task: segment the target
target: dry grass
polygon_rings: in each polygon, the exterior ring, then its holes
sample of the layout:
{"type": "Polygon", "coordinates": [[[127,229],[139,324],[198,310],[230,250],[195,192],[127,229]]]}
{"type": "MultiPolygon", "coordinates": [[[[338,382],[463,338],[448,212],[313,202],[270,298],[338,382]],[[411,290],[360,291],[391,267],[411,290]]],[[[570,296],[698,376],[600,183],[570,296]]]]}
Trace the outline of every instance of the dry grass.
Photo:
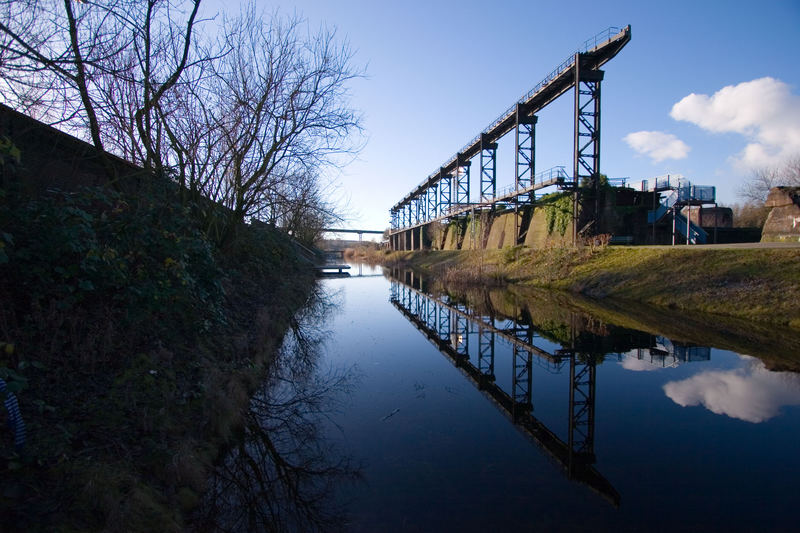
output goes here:
{"type": "Polygon", "coordinates": [[[595,299],[612,298],[647,303],[669,308],[705,312],[800,328],[800,249],[721,249],[646,247],[600,247],[590,248],[555,247],[536,250],[518,247],[495,251],[469,252],[397,252],[385,256],[392,264],[425,270],[434,275],[469,281],[475,285],[490,284],[503,280],[526,285],[559,289],[584,294],[595,299]]]}

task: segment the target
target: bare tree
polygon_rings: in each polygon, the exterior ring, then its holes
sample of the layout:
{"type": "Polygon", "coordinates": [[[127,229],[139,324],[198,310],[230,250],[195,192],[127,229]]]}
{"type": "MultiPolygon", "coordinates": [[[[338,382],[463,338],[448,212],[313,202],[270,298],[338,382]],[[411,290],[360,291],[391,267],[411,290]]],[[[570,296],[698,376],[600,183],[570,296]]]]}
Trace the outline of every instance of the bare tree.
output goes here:
{"type": "MultiPolygon", "coordinates": [[[[0,72],[2,76],[3,100],[13,106],[53,123],[59,123],[71,132],[90,139],[104,158],[106,139],[111,138],[117,144],[116,130],[107,128],[109,116],[119,119],[121,114],[135,125],[135,138],[127,146],[139,145],[143,163],[147,169],[163,170],[162,158],[159,149],[160,131],[153,117],[166,94],[174,88],[190,61],[189,53],[200,0],[112,0],[108,2],[75,2],[71,0],[3,0],[0,4],[0,72]],[[109,80],[114,80],[117,90],[109,90],[109,80]]],[[[120,155],[132,156],[137,151],[129,150],[120,155]]]]}
{"type": "Polygon", "coordinates": [[[785,163],[779,166],[767,167],[754,171],[750,179],[743,184],[739,190],[739,195],[744,201],[745,205],[750,204],[756,206],[762,206],[765,202],[770,189],[777,186],[800,186],[800,154],[788,159],[785,163]]]}
{"type": "Polygon", "coordinates": [[[42,117],[92,141],[99,150],[107,149],[160,175],[169,176],[180,184],[180,192],[197,206],[211,236],[223,241],[241,223],[252,218],[274,222],[299,235],[302,222],[318,229],[335,216],[332,204],[323,198],[322,170],[334,165],[340,155],[353,153],[358,147],[352,134],[360,130],[360,118],[348,101],[348,82],[361,74],[351,66],[353,55],[347,44],[337,41],[335,32],[323,28],[314,34],[298,16],[263,15],[251,1],[238,17],[223,17],[218,38],[196,38],[200,0],[117,0],[75,3],[71,0],[0,0],[0,69],[3,100],[17,108],[42,117]]]}
{"type": "Polygon", "coordinates": [[[360,74],[351,68],[352,53],[346,44],[337,44],[334,32],[325,30],[306,36],[303,22],[296,17],[261,16],[251,3],[239,18],[225,20],[225,40],[231,51],[216,66],[213,91],[220,97],[214,121],[222,130],[222,142],[227,150],[221,176],[223,183],[214,198],[230,208],[234,223],[252,217],[274,219],[275,194],[292,188],[292,181],[299,177],[314,176],[320,168],[333,164],[333,155],[355,151],[351,134],[359,128],[360,116],[348,105],[347,82],[360,74]]]}

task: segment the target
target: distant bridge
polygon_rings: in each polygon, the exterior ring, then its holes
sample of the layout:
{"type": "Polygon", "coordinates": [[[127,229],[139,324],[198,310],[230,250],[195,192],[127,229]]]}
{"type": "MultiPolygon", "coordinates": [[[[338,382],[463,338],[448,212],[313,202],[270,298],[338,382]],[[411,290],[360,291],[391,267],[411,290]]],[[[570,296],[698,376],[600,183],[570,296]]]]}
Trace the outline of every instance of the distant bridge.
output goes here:
{"type": "Polygon", "coordinates": [[[330,228],[323,228],[321,231],[325,233],[351,233],[358,234],[359,242],[361,242],[364,234],[378,234],[382,235],[384,232],[384,230],[376,230],[354,229],[330,228]]]}
{"type": "MultiPolygon", "coordinates": [[[[535,200],[535,192],[546,187],[554,187],[573,192],[573,220],[577,218],[578,186],[584,178],[598,184],[600,161],[600,85],[605,73],[599,68],[612,59],[631,40],[631,25],[624,28],[610,28],[585,42],[581,50],[568,58],[531,90],[390,209],[391,221],[390,244],[393,249],[423,249],[423,232],[433,222],[446,221],[471,212],[495,208],[499,205],[513,207],[516,215],[516,242],[524,241],[519,207],[535,200]],[[574,111],[573,162],[570,176],[564,167],[556,167],[539,174],[535,173],[535,126],[538,120],[536,113],[574,87],[574,111]],[[515,172],[513,187],[498,193],[496,178],[496,153],[499,139],[511,131],[515,131],[515,172]],[[470,168],[473,157],[479,160],[480,198],[472,202],[470,187],[470,168]]],[[[573,223],[573,242],[577,236],[577,225],[573,223]]]]}

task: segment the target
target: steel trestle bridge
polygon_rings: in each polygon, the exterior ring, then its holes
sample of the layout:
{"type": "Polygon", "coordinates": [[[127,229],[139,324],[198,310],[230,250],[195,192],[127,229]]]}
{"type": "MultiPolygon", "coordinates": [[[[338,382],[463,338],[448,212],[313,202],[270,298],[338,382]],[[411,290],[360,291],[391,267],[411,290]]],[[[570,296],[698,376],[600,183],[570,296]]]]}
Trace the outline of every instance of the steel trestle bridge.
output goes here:
{"type": "MultiPolygon", "coordinates": [[[[577,218],[577,187],[583,180],[596,184],[600,166],[600,87],[604,72],[599,68],[613,58],[631,39],[631,28],[629,24],[624,28],[609,28],[586,41],[580,50],[569,57],[486,128],[390,209],[390,244],[393,249],[422,249],[422,228],[428,224],[449,219],[476,210],[491,209],[500,204],[513,207],[517,213],[520,206],[531,203],[537,190],[553,186],[574,192],[573,218],[577,218]],[[573,162],[570,177],[564,166],[537,173],[535,169],[535,127],[538,120],[536,113],[574,87],[574,143],[573,162]],[[513,187],[498,193],[496,177],[496,153],[499,139],[513,131],[515,135],[515,172],[513,187]],[[480,201],[470,202],[470,169],[474,159],[479,163],[480,201]]],[[[517,239],[520,240],[520,217],[517,216],[517,239]]],[[[573,223],[573,239],[577,229],[573,223]]]]}

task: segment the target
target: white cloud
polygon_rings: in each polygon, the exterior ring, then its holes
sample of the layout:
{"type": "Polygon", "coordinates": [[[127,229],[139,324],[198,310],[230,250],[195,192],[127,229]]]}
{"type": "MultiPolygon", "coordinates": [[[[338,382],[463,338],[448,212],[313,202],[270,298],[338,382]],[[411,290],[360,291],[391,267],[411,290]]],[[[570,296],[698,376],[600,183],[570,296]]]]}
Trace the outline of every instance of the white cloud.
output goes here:
{"type": "Polygon", "coordinates": [[[750,142],[735,158],[741,166],[750,169],[779,164],[783,160],[800,152],[800,96],[792,94],[788,85],[776,78],[766,77],[725,87],[711,95],[693,93],[683,98],[673,106],[670,114],[673,119],[687,121],[711,132],[722,133],[731,132],[743,135],[750,142]]]}
{"type": "Polygon", "coordinates": [[[641,154],[648,156],[655,162],[659,162],[666,159],[681,159],[685,158],[690,150],[689,146],[672,134],[656,131],[640,131],[627,134],[623,139],[632,149],[641,154]]]}
{"type": "Polygon", "coordinates": [[[621,366],[627,370],[639,372],[644,371],[651,371],[660,370],[662,367],[655,365],[648,361],[644,360],[640,360],[636,358],[630,357],[625,357],[621,363],[621,366]]]}
{"type": "Polygon", "coordinates": [[[744,368],[727,371],[705,371],[684,380],[666,383],[663,388],[668,397],[683,407],[701,404],[712,412],[754,423],[758,423],[772,418],[778,414],[782,406],[791,405],[800,405],[800,375],[784,372],[770,372],[758,359],[746,358],[748,362],[744,368]]]}

